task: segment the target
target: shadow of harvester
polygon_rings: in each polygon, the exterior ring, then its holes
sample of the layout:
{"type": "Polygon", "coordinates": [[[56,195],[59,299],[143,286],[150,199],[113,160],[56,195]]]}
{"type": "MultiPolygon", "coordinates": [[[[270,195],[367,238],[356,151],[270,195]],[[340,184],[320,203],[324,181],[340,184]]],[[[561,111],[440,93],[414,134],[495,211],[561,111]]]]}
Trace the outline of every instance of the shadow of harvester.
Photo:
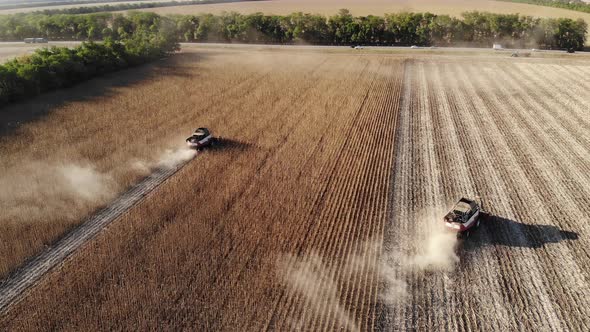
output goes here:
{"type": "Polygon", "coordinates": [[[232,138],[217,137],[215,139],[215,143],[210,146],[207,150],[214,151],[226,151],[230,150],[243,151],[254,147],[251,143],[245,142],[239,140],[231,139],[232,138]]]}
{"type": "Polygon", "coordinates": [[[474,250],[480,247],[491,245],[498,246],[532,248],[540,248],[547,244],[560,242],[566,240],[578,240],[578,233],[561,229],[556,226],[550,225],[540,225],[526,224],[498,216],[489,216],[483,219],[480,227],[464,245],[465,250],[474,250]]]}

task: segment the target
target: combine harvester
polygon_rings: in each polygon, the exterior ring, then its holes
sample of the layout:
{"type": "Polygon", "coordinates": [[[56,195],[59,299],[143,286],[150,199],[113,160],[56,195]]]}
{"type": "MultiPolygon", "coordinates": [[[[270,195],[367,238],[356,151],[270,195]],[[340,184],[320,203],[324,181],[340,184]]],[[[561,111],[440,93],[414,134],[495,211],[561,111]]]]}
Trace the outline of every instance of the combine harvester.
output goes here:
{"type": "Polygon", "coordinates": [[[457,233],[457,237],[463,239],[468,238],[472,231],[480,225],[480,220],[488,214],[483,210],[483,206],[478,196],[476,199],[474,200],[466,198],[461,198],[445,216],[444,219],[445,225],[451,230],[457,233]]]}
{"type": "Polygon", "coordinates": [[[201,127],[195,130],[195,131],[191,136],[186,139],[187,146],[192,149],[201,150],[214,144],[216,140],[211,134],[209,130],[201,127]]]}

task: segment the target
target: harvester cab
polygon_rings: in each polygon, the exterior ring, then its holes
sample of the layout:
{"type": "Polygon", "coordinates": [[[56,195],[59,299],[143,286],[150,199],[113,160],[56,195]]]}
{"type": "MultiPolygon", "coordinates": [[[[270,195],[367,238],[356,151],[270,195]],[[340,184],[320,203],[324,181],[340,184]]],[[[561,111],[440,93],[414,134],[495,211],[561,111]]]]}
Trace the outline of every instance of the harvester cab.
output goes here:
{"type": "Polygon", "coordinates": [[[214,138],[210,132],[207,128],[197,128],[191,136],[186,139],[187,146],[194,149],[200,150],[213,144],[214,142],[214,138]]]}
{"type": "Polygon", "coordinates": [[[462,238],[467,238],[473,230],[479,226],[482,218],[485,214],[483,210],[482,204],[480,199],[477,196],[476,199],[461,198],[445,216],[444,219],[445,225],[451,230],[457,233],[457,237],[462,238]]]}

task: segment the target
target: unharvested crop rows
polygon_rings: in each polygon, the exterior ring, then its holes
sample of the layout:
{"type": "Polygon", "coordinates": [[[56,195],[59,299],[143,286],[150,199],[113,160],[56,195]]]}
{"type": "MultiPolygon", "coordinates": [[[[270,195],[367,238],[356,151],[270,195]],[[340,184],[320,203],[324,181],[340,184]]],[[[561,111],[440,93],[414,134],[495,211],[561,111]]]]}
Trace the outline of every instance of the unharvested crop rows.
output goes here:
{"type": "MultiPolygon", "coordinates": [[[[32,329],[74,326],[85,328],[149,327],[164,322],[171,327],[187,326],[218,330],[274,328],[295,321],[300,310],[305,307],[305,299],[293,299],[277,266],[287,254],[303,257],[310,251],[335,241],[342,241],[343,253],[338,254],[338,247],[330,246],[328,254],[345,258],[361,244],[356,240],[373,233],[378,234],[385,221],[385,189],[393,157],[393,121],[396,116],[396,94],[401,83],[397,73],[402,68],[398,60],[385,60],[378,57],[301,56],[289,59],[296,67],[280,69],[248,89],[246,83],[231,92],[237,97],[226,104],[210,105],[208,112],[192,111],[198,121],[206,122],[230,141],[228,148],[203,154],[184,168],[153,195],[133,209],[94,243],[50,276],[13,310],[19,312],[36,302],[34,311],[25,310],[27,316],[13,321],[9,314],[2,323],[7,328],[27,327],[32,329]],[[341,204],[352,216],[346,217],[345,228],[357,232],[349,239],[344,229],[338,231],[339,220],[328,218],[325,211],[332,203],[341,204]],[[381,223],[363,222],[364,217],[345,205],[367,202],[366,216],[381,223]],[[350,182],[355,193],[340,191],[350,182]],[[347,173],[347,164],[354,165],[354,173],[347,173]],[[322,212],[322,220],[317,219],[318,209],[322,212]],[[294,305],[284,308],[284,300],[294,305]],[[364,177],[363,167],[368,167],[369,171],[364,177]],[[372,190],[374,181],[381,184],[372,190]]],[[[363,270],[350,285],[340,291],[347,302],[356,301],[360,306],[347,305],[346,310],[356,313],[363,326],[370,326],[376,300],[376,282],[362,283],[375,275],[363,270]]],[[[327,328],[335,326],[332,312],[325,313],[306,313],[327,328]]],[[[376,259],[374,250],[368,259],[376,259]]]]}
{"type": "Polygon", "coordinates": [[[394,135],[403,70],[402,64],[398,61],[386,61],[370,71],[375,75],[367,93],[362,100],[349,133],[344,138],[343,147],[331,176],[332,180],[325,197],[316,211],[314,228],[310,230],[311,237],[305,239],[304,248],[299,258],[320,255],[327,265],[310,287],[310,294],[319,293],[331,282],[337,285],[337,303],[329,303],[325,298],[316,303],[297,292],[290,292],[279,305],[280,310],[277,314],[277,322],[273,329],[296,328],[322,330],[368,328],[374,324],[378,287],[378,282],[375,268],[380,248],[373,245],[382,241],[383,229],[386,218],[386,198],[388,181],[392,166],[394,135]],[[334,305],[338,305],[350,321],[345,323],[334,305]],[[361,266],[351,266],[350,261],[360,256],[361,266]]]}
{"type": "Polygon", "coordinates": [[[590,218],[588,209],[590,182],[588,167],[590,159],[587,131],[580,129],[587,126],[589,93],[577,87],[570,93],[559,87],[567,84],[584,86],[583,77],[573,73],[582,70],[573,66],[499,62],[467,63],[427,61],[415,61],[408,69],[409,102],[401,109],[394,183],[392,222],[388,234],[389,247],[400,252],[413,250],[413,244],[438,223],[445,208],[460,197],[480,195],[493,217],[484,223],[476,235],[462,245],[460,266],[454,271],[433,273],[398,267],[398,274],[408,282],[410,297],[392,304],[382,318],[380,326],[395,326],[401,329],[502,330],[528,329],[585,330],[589,329],[588,308],[588,241],[585,236],[590,218]]]}
{"type": "MultiPolygon", "coordinates": [[[[7,280],[3,280],[3,291],[7,297],[0,299],[0,312],[4,313],[7,305],[21,297],[24,290],[36,282],[38,278],[63,260],[84,243],[96,235],[103,227],[117,216],[125,212],[137,199],[130,199],[126,193],[109,206],[105,213],[99,211],[96,215],[92,216],[88,222],[67,235],[61,242],[48,248],[40,255],[29,262],[7,280]],[[111,213],[113,209],[117,213],[111,213]]],[[[190,99],[180,100],[182,104],[176,106],[182,109],[194,108],[188,112],[198,116],[205,109],[210,109],[214,107],[217,98],[225,97],[235,98],[236,92],[243,94],[243,90],[250,92],[255,92],[255,84],[261,79],[265,79],[274,67],[270,66],[260,74],[245,77],[239,76],[229,80],[232,84],[225,84],[221,90],[212,89],[208,92],[206,99],[209,103],[195,108],[194,104],[190,106],[190,99]]],[[[151,177],[160,177],[158,184],[166,178],[173,171],[166,169],[155,173],[140,184],[140,186],[128,192],[137,196],[142,192],[149,192],[153,188],[151,177]]],[[[167,124],[176,127],[186,126],[187,113],[183,112],[177,112],[171,116],[166,117],[167,124]]],[[[219,118],[237,109],[229,102],[223,110],[214,114],[219,118]]],[[[157,126],[144,128],[153,132],[161,132],[165,135],[160,122],[157,126]]],[[[316,68],[326,60],[319,57],[318,63],[310,68],[316,68]]],[[[5,245],[10,246],[11,242],[5,245]]]]}
{"type": "MultiPolygon", "coordinates": [[[[25,120],[30,110],[53,115],[36,123],[21,125],[14,136],[3,136],[0,142],[0,149],[3,157],[0,162],[2,188],[0,202],[5,213],[0,216],[0,277],[4,277],[13,269],[78,223],[77,217],[81,218],[103,203],[95,202],[83,207],[72,207],[58,211],[42,206],[38,215],[26,214],[27,208],[32,205],[22,191],[33,191],[35,181],[30,178],[37,169],[59,163],[89,163],[101,171],[113,176],[117,183],[116,189],[121,190],[137,181],[140,177],[132,166],[135,160],[150,162],[167,147],[182,145],[182,137],[195,128],[194,118],[203,118],[203,111],[214,109],[214,115],[226,114],[240,106],[231,102],[246,91],[253,93],[260,79],[265,79],[278,63],[271,63],[261,71],[248,65],[251,58],[244,58],[245,65],[238,69],[230,65],[224,67],[229,74],[223,77],[215,77],[215,66],[199,71],[199,78],[208,79],[207,83],[197,82],[188,83],[194,74],[186,72],[200,65],[195,54],[184,54],[177,59],[148,68],[143,68],[122,73],[126,78],[109,77],[96,82],[90,82],[74,89],[44,96],[28,104],[14,105],[3,110],[2,121],[19,122],[23,112],[25,120]],[[96,96],[96,100],[88,97],[94,94],[93,90],[108,91],[113,96],[96,96]],[[41,164],[22,177],[23,167],[32,163],[41,164]],[[56,102],[56,100],[85,99],[81,95],[92,100],[84,102],[56,102]],[[30,181],[15,186],[10,180],[20,177],[30,181]],[[42,135],[45,139],[30,145],[30,138],[42,135]],[[92,137],[101,137],[101,144],[97,146],[92,137]],[[139,81],[140,76],[149,76],[151,80],[139,81]],[[146,74],[150,69],[154,72],[153,77],[146,74]],[[114,88],[118,84],[131,86],[114,88]]],[[[41,178],[39,182],[50,181],[55,174],[48,170],[47,178],[41,178]]],[[[37,201],[47,203],[41,196],[37,201]]],[[[47,206],[52,206],[51,199],[47,206]]]]}

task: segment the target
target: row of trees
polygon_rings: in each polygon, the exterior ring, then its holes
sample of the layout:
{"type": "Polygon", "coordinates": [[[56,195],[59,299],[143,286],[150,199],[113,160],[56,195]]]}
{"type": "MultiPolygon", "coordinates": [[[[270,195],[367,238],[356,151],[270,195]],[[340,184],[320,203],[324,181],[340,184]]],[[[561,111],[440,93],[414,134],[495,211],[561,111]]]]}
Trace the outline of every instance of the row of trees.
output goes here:
{"type": "Polygon", "coordinates": [[[520,47],[557,48],[568,48],[581,49],[584,45],[588,25],[582,20],[539,18],[514,14],[496,14],[481,12],[466,12],[459,18],[428,13],[405,13],[387,14],[382,17],[376,16],[354,17],[346,10],[341,10],[338,15],[327,18],[323,16],[299,13],[283,16],[267,16],[259,13],[248,15],[229,13],[217,16],[209,14],[199,15],[171,16],[177,23],[178,32],[183,41],[212,42],[278,43],[295,43],[299,41],[312,44],[341,45],[361,44],[366,45],[433,45],[442,46],[465,45],[489,47],[493,42],[500,42],[508,46],[520,47]]]}
{"type": "Polygon", "coordinates": [[[126,38],[131,34],[145,30],[158,30],[162,29],[175,35],[176,22],[167,17],[163,17],[153,13],[132,12],[128,15],[105,13],[101,13],[86,15],[58,15],[26,14],[0,15],[0,41],[20,41],[28,37],[43,37],[53,41],[66,40],[94,41],[109,38],[117,40],[126,38]]]}
{"type": "Polygon", "coordinates": [[[108,13],[101,13],[85,15],[59,15],[19,14],[0,17],[0,41],[21,40],[27,37],[43,37],[53,40],[101,40],[105,38],[121,39],[147,22],[157,20],[168,23],[166,29],[185,42],[302,43],[329,45],[348,45],[352,44],[375,45],[432,45],[443,46],[466,45],[488,47],[496,41],[508,46],[559,49],[581,49],[585,42],[587,25],[583,20],[540,18],[515,14],[495,14],[483,12],[466,12],[459,18],[428,13],[399,13],[380,16],[353,17],[345,8],[332,17],[299,13],[284,16],[256,14],[247,15],[236,13],[189,15],[175,15],[164,17],[151,13],[131,13],[127,15],[108,13]]]}
{"type": "Polygon", "coordinates": [[[40,49],[31,55],[15,59],[0,65],[0,105],[54,89],[71,86],[77,83],[99,75],[158,59],[180,49],[176,39],[175,22],[158,16],[142,15],[129,20],[134,24],[127,26],[116,38],[108,37],[102,43],[86,42],[75,48],[56,47],[40,49]]]}
{"type": "Polygon", "coordinates": [[[585,2],[582,0],[497,0],[500,1],[511,2],[522,3],[545,6],[560,8],[577,11],[583,12],[590,13],[590,4],[585,2]]]}

